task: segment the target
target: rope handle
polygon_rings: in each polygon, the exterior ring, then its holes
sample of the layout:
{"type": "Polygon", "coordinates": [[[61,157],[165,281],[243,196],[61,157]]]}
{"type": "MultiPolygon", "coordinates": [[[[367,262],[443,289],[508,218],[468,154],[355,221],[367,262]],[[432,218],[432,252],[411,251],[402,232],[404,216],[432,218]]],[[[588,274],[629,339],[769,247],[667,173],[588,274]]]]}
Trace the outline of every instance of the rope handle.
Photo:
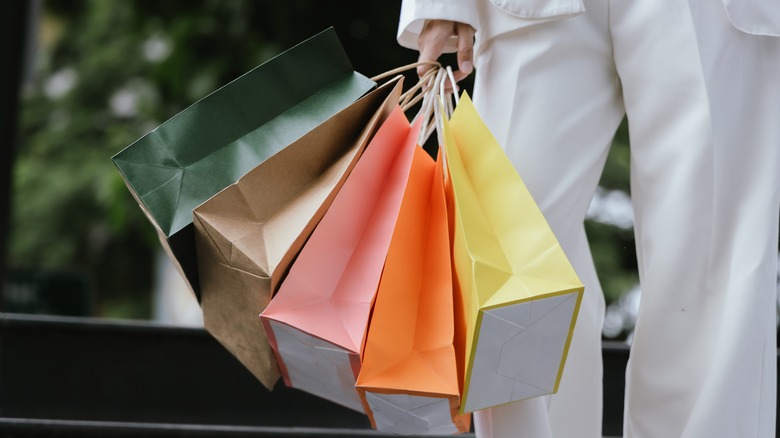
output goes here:
{"type": "Polygon", "coordinates": [[[419,61],[417,62],[398,67],[370,78],[372,81],[377,82],[388,77],[393,76],[406,71],[413,69],[415,69],[420,66],[429,65],[433,66],[437,68],[441,68],[441,64],[436,61],[419,61]]]}
{"type": "MultiPolygon", "coordinates": [[[[444,110],[444,116],[448,117],[452,114],[454,106],[451,97],[446,98],[445,87],[448,79],[452,85],[453,91],[457,88],[452,69],[448,66],[444,68],[438,61],[418,61],[388,71],[372,77],[371,80],[377,82],[400,73],[426,65],[434,67],[425,72],[416,84],[402,94],[399,101],[402,110],[405,112],[422,101],[421,107],[414,119],[423,118],[422,126],[418,142],[423,145],[435,129],[441,137],[441,129],[440,125],[441,115],[440,110],[444,110]]],[[[452,92],[456,105],[458,101],[458,93],[452,92]]],[[[440,143],[442,139],[438,138],[440,143]]]]}
{"type": "Polygon", "coordinates": [[[427,65],[435,67],[430,69],[419,79],[417,83],[401,95],[399,103],[403,111],[405,112],[423,99],[422,94],[426,90],[432,85],[432,81],[436,72],[441,68],[441,64],[436,61],[420,61],[410,64],[404,65],[372,77],[371,80],[377,82],[400,73],[414,69],[418,67],[427,65]]]}
{"type": "Polygon", "coordinates": [[[457,88],[455,79],[451,67],[437,69],[435,78],[430,82],[430,86],[424,94],[422,106],[416,117],[423,117],[423,123],[419,140],[420,144],[424,144],[435,129],[438,137],[439,145],[443,143],[441,122],[443,117],[450,117],[454,110],[453,97],[456,105],[458,101],[458,94],[453,91],[452,96],[444,92],[448,79],[454,90],[457,88]]]}

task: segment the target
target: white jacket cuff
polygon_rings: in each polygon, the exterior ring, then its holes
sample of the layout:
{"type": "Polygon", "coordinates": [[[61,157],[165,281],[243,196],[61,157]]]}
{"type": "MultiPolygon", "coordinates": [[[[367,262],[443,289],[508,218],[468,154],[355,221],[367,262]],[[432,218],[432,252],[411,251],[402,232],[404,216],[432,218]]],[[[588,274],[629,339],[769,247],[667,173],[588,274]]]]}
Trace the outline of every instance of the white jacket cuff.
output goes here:
{"type": "MultiPolygon", "coordinates": [[[[411,49],[418,50],[418,38],[426,20],[446,20],[468,24],[477,30],[479,22],[476,1],[472,0],[403,0],[401,9],[397,39],[400,45],[411,49]]],[[[457,39],[453,37],[446,42],[444,52],[455,52],[457,48],[457,39]]]]}

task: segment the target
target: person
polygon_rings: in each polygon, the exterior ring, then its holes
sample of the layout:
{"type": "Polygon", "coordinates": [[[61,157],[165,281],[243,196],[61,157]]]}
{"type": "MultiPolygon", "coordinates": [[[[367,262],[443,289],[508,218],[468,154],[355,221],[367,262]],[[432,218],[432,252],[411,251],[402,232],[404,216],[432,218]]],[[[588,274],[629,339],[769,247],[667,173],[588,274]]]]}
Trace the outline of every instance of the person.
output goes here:
{"type": "Polygon", "coordinates": [[[602,380],[600,337],[604,303],[582,224],[618,123],[627,115],[631,147],[631,191],[642,298],[626,374],[624,433],[627,438],[775,437],[776,402],[776,284],[780,195],[780,37],[780,2],[773,0],[403,0],[397,37],[400,45],[419,50],[419,60],[435,60],[446,51],[457,51],[458,79],[475,71],[473,97],[478,111],[520,173],[583,282],[586,290],[558,394],[493,407],[473,414],[478,438],[601,438],[602,380]]]}

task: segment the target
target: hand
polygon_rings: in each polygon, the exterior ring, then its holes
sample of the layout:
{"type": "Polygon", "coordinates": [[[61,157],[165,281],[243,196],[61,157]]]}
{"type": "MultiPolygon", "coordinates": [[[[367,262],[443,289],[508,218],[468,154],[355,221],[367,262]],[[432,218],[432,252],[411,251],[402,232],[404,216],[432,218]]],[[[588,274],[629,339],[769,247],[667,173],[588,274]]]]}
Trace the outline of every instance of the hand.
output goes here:
{"type": "MultiPolygon", "coordinates": [[[[455,81],[459,81],[471,74],[473,70],[473,46],[475,30],[470,25],[458,22],[442,20],[427,20],[418,38],[418,44],[420,52],[418,61],[435,61],[442,55],[446,40],[453,36],[457,36],[457,54],[458,70],[454,72],[455,81]]],[[[427,71],[433,67],[428,65],[418,67],[417,71],[420,78],[427,71]]]]}

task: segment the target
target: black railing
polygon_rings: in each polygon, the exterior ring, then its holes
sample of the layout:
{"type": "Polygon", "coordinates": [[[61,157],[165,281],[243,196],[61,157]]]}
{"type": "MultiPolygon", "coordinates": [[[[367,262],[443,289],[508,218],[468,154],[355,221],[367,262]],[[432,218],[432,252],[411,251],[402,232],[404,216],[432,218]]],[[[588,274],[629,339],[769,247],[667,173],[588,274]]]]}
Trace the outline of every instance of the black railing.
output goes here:
{"type": "MultiPolygon", "coordinates": [[[[323,437],[333,436],[374,437],[383,435],[370,430],[369,422],[364,415],[294,389],[287,388],[280,382],[273,392],[268,391],[225,350],[202,329],[178,328],[138,322],[117,322],[91,319],[0,314],[0,435],[19,437],[46,436],[71,437],[207,436],[230,437],[246,436],[323,437]]],[[[621,436],[624,375],[629,350],[622,343],[604,343],[604,436],[621,436]]]]}

